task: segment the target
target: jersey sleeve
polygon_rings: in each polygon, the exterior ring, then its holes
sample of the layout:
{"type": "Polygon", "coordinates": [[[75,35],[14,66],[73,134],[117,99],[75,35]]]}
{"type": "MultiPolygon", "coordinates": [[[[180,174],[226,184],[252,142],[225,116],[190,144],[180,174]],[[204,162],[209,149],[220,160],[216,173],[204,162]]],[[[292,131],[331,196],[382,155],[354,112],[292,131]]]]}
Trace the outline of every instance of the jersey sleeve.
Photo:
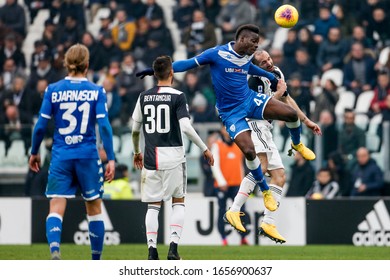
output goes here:
{"type": "Polygon", "coordinates": [[[183,72],[197,67],[203,65],[210,64],[213,62],[213,58],[215,57],[216,50],[217,49],[213,48],[212,49],[208,49],[195,57],[189,59],[176,61],[172,64],[173,69],[175,73],[179,72],[183,72]]]}
{"type": "Polygon", "coordinates": [[[280,68],[275,66],[275,70],[274,70],[277,74],[277,78],[279,78],[283,80],[285,80],[285,76],[284,75],[280,68]]]}
{"type": "Polygon", "coordinates": [[[276,82],[277,84],[277,78],[271,73],[264,70],[257,66],[252,63],[250,63],[249,70],[248,69],[248,74],[252,75],[261,76],[268,78],[271,82],[276,82]]]}
{"type": "Polygon", "coordinates": [[[104,88],[101,87],[99,90],[99,95],[96,106],[96,118],[103,118],[108,117],[108,113],[107,102],[106,93],[104,89],[104,88]]]}
{"type": "Polygon", "coordinates": [[[185,117],[190,118],[188,107],[185,95],[183,92],[182,94],[178,95],[177,104],[177,119],[180,120],[180,119],[185,117]]]}
{"type": "Polygon", "coordinates": [[[132,118],[135,122],[142,123],[143,117],[142,119],[142,114],[140,100],[140,95],[137,100],[135,108],[133,113],[132,118]]]}
{"type": "Polygon", "coordinates": [[[214,47],[206,50],[195,57],[196,62],[200,65],[204,65],[213,63],[214,59],[216,56],[218,51],[217,48],[214,47]]]}
{"type": "Polygon", "coordinates": [[[261,93],[264,91],[260,90],[259,86],[261,85],[261,81],[260,80],[257,76],[251,76],[248,80],[248,84],[249,88],[256,92],[261,93]]]}
{"type": "Polygon", "coordinates": [[[51,90],[50,86],[46,88],[40,111],[40,116],[47,119],[51,119],[52,111],[51,94],[51,90]]]}

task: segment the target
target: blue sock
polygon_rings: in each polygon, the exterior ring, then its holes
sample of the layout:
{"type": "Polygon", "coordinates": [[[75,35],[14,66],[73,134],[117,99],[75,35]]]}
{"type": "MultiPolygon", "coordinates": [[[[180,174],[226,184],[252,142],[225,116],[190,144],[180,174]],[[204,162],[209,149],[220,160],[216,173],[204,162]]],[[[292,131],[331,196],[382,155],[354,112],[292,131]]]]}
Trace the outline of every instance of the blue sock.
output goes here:
{"type": "Polygon", "coordinates": [[[299,144],[301,140],[300,141],[301,131],[301,126],[294,128],[288,128],[289,130],[290,135],[292,142],[294,145],[298,145],[299,144]]]}
{"type": "Polygon", "coordinates": [[[92,260],[100,260],[103,248],[105,230],[104,223],[100,218],[101,215],[98,215],[94,216],[89,216],[89,234],[91,247],[92,255],[92,260]]]}
{"type": "Polygon", "coordinates": [[[53,213],[52,213],[48,215],[46,222],[46,235],[48,243],[50,248],[50,252],[52,253],[55,251],[60,251],[61,236],[62,230],[62,218],[59,214],[53,213]]]}
{"type": "Polygon", "coordinates": [[[245,160],[246,164],[252,175],[254,179],[257,183],[259,186],[261,191],[269,190],[269,188],[264,177],[261,167],[261,163],[258,157],[256,156],[254,160],[245,160]]]}
{"type": "Polygon", "coordinates": [[[269,187],[264,176],[260,165],[259,168],[254,170],[251,170],[251,172],[257,183],[258,184],[261,191],[269,190],[269,187]]]}

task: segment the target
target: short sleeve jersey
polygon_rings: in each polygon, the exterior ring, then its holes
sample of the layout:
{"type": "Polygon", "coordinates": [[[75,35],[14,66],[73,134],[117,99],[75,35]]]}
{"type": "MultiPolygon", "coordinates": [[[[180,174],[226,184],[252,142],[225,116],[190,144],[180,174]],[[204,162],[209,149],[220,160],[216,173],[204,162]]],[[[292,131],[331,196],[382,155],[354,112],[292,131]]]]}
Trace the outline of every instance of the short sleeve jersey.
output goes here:
{"type": "Polygon", "coordinates": [[[52,151],[52,160],[63,160],[89,158],[98,158],[95,129],[97,118],[107,118],[107,112],[106,97],[104,89],[100,86],[96,85],[85,78],[75,78],[68,77],[56,83],[49,85],[46,90],[40,112],[41,117],[49,119],[54,118],[55,126],[54,139],[52,151]]]}
{"type": "Polygon", "coordinates": [[[158,87],[158,86],[141,93],[139,97],[132,117],[134,121],[141,123],[145,141],[144,162],[145,168],[151,170],[160,170],[171,169],[184,162],[185,162],[185,154],[179,120],[185,117],[190,118],[188,107],[185,96],[182,92],[170,87],[158,87]]]}

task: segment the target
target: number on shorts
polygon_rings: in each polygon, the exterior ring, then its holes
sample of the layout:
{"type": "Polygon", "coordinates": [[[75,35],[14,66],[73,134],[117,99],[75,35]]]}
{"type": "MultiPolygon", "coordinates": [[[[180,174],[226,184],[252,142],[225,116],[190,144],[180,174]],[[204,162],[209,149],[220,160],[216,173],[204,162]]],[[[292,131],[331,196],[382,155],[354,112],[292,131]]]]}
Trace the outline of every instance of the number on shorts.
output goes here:
{"type": "Polygon", "coordinates": [[[259,98],[254,98],[254,102],[255,102],[257,106],[259,106],[264,103],[264,99],[266,99],[266,95],[263,93],[258,93],[256,97],[257,97],[259,98]],[[261,99],[263,100],[260,100],[261,99]]]}

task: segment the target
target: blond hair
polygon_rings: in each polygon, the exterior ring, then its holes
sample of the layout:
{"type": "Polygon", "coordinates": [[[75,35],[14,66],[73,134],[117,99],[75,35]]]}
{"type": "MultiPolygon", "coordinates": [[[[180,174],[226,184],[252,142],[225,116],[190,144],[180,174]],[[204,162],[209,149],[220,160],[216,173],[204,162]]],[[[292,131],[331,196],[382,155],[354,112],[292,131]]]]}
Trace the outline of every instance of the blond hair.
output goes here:
{"type": "Polygon", "coordinates": [[[78,73],[84,73],[88,67],[89,61],[89,55],[90,57],[89,51],[87,47],[81,44],[75,44],[67,50],[66,55],[65,53],[64,65],[67,69],[69,73],[77,74],[78,73]]]}

